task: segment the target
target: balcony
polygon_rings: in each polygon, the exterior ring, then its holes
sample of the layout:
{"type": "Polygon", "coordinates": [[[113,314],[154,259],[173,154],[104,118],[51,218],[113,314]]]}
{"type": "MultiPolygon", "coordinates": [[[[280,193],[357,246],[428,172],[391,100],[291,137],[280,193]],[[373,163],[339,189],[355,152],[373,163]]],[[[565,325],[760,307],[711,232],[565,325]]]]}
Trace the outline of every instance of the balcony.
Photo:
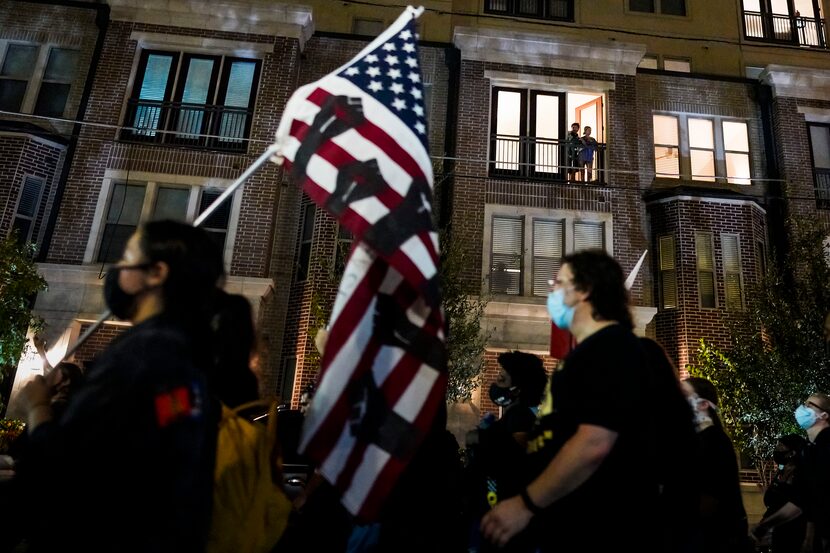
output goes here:
{"type": "Polygon", "coordinates": [[[830,168],[814,168],[814,177],[816,197],[817,207],[820,209],[830,209],[830,168]]]}
{"type": "Polygon", "coordinates": [[[823,19],[816,17],[802,17],[798,15],[792,16],[784,14],[773,14],[761,12],[754,12],[744,11],[745,37],[750,40],[758,40],[768,42],[820,48],[827,48],[826,24],[823,19]]]}
{"type": "Polygon", "coordinates": [[[162,144],[171,146],[186,147],[241,153],[247,151],[247,143],[253,111],[245,108],[211,105],[131,99],[128,103],[125,127],[120,136],[121,141],[162,144]]]}
{"type": "Polygon", "coordinates": [[[574,0],[485,0],[484,11],[485,13],[511,16],[562,21],[574,21],[574,0]]]}
{"type": "Polygon", "coordinates": [[[491,139],[491,148],[490,175],[494,177],[520,177],[538,180],[564,181],[569,180],[587,180],[596,184],[603,184],[607,182],[605,157],[606,144],[598,143],[594,158],[592,174],[590,179],[583,173],[575,179],[569,178],[567,163],[567,145],[565,140],[523,136],[493,135],[491,139]]]}

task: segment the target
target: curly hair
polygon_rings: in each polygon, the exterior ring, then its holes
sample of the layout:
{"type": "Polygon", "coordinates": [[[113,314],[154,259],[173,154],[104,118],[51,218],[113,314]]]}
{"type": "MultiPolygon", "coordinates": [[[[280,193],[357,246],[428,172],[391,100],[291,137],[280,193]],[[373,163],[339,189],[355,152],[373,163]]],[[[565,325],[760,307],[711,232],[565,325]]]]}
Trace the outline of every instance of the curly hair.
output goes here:
{"type": "Polygon", "coordinates": [[[563,264],[568,264],[573,275],[573,281],[577,290],[588,293],[588,300],[592,306],[592,315],[595,320],[615,321],[630,329],[634,326],[629,307],[629,295],[625,286],[623,272],[618,262],[602,250],[584,250],[563,257],[563,264]]]}
{"type": "Polygon", "coordinates": [[[547,378],[542,361],[538,356],[520,351],[508,351],[500,354],[497,360],[501,367],[510,375],[512,384],[520,390],[519,400],[528,405],[534,406],[539,404],[547,382],[547,378]]]}

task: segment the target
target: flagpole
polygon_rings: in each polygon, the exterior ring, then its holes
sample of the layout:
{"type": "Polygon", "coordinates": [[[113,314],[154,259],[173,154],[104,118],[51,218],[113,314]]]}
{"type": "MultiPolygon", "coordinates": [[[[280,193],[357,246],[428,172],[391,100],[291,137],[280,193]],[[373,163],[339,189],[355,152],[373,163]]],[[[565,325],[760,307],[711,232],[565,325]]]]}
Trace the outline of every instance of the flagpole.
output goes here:
{"type": "MultiPolygon", "coordinates": [[[[196,219],[193,223],[193,227],[199,227],[217,209],[254,173],[273,156],[278,152],[279,146],[275,144],[272,144],[206,209],[196,219]]],[[[112,315],[111,311],[107,308],[100,316],[78,339],[75,343],[70,346],[62,357],[59,362],[61,362],[73,355],[88,338],[112,315]]]]}

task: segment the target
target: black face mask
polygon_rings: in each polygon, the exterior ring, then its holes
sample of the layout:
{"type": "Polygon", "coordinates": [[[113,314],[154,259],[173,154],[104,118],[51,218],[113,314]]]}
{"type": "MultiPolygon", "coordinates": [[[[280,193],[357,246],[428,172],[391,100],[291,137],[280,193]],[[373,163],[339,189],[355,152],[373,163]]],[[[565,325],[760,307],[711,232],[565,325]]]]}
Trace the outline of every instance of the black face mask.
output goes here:
{"type": "Polygon", "coordinates": [[[494,404],[504,407],[509,405],[515,400],[515,387],[507,388],[499,386],[495,383],[492,383],[489,389],[489,397],[494,404]]]}
{"type": "Polygon", "coordinates": [[[784,465],[788,463],[792,458],[792,452],[788,451],[784,452],[785,451],[773,451],[773,459],[776,464],[780,465],[784,465]]]}
{"type": "Polygon", "coordinates": [[[138,264],[140,265],[120,266],[115,266],[109,269],[104,280],[104,298],[107,306],[113,315],[123,320],[129,320],[134,315],[136,306],[135,302],[137,294],[130,294],[124,291],[120,286],[118,282],[120,271],[124,269],[146,269],[150,264],[138,264]]]}

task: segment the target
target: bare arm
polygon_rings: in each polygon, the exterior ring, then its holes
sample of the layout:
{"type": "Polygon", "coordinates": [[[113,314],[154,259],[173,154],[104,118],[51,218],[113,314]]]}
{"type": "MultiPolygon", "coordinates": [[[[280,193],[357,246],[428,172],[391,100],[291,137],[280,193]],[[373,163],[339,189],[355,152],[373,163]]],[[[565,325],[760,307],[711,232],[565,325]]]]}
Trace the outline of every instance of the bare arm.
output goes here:
{"type": "MultiPolygon", "coordinates": [[[[599,426],[583,424],[579,426],[575,434],[564,445],[540,476],[527,487],[528,498],[538,507],[546,507],[570,493],[586,482],[594,473],[608,455],[616,441],[618,433],[599,426]]],[[[488,539],[501,546],[505,544],[516,534],[526,527],[533,515],[520,497],[514,497],[501,502],[483,518],[481,527],[483,535],[488,539]]]]}
{"type": "Polygon", "coordinates": [[[771,529],[779,525],[797,518],[802,512],[801,508],[791,502],[787,502],[775,512],[766,517],[757,525],[753,533],[757,537],[761,537],[771,529]]]}

